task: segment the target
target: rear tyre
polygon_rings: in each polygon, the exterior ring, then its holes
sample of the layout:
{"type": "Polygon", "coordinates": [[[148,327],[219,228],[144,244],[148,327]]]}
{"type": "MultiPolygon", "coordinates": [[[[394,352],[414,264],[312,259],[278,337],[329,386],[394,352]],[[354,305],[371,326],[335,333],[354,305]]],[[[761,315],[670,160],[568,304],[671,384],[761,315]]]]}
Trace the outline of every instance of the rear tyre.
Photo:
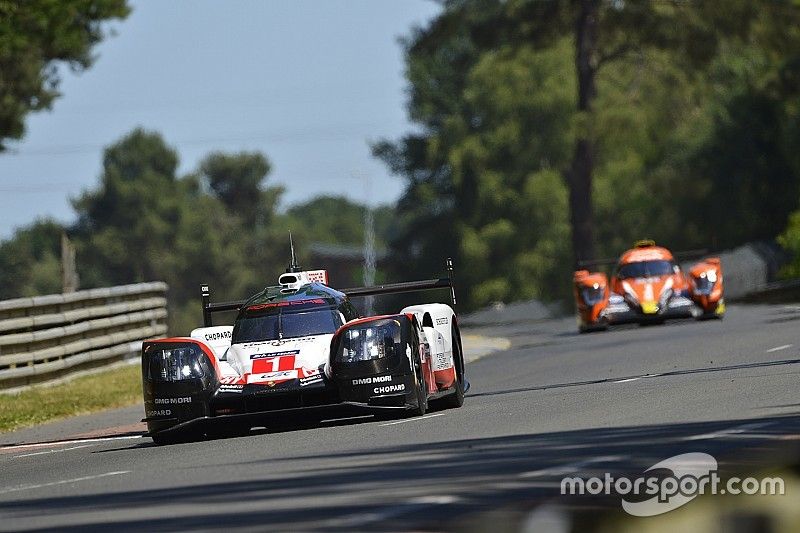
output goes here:
{"type": "Polygon", "coordinates": [[[453,353],[453,358],[455,369],[455,378],[454,391],[441,399],[441,406],[446,409],[453,408],[458,408],[462,406],[464,402],[465,392],[464,364],[460,333],[454,325],[451,331],[452,335],[453,353]]]}

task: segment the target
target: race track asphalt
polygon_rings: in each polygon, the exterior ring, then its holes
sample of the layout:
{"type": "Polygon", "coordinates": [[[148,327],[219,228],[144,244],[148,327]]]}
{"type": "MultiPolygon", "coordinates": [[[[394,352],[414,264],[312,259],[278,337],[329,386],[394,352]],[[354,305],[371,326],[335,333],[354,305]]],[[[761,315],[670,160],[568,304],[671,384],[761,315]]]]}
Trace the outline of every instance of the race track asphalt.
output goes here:
{"type": "Polygon", "coordinates": [[[564,475],[593,475],[598,472],[639,473],[660,460],[685,452],[706,452],[717,458],[722,473],[742,474],[797,461],[800,438],[800,346],[798,306],[730,306],[724,321],[674,321],[661,326],[627,326],[608,332],[577,335],[574,319],[527,321],[472,329],[471,333],[506,337],[512,348],[480,358],[466,366],[472,386],[463,408],[396,420],[361,419],[324,423],[319,427],[255,431],[247,436],[158,447],[140,433],[141,406],[70,420],[0,436],[0,530],[24,531],[53,528],[62,531],[110,530],[165,531],[186,529],[217,530],[468,530],[517,531],[522,517],[546,502],[557,502],[575,509],[618,509],[620,499],[559,496],[558,482],[564,475]]]}

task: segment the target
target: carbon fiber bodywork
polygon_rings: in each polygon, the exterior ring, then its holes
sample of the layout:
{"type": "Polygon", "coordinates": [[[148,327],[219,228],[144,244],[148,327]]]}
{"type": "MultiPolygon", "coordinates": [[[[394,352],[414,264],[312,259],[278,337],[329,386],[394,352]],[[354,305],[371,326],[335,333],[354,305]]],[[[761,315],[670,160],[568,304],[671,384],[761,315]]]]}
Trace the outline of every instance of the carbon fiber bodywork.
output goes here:
{"type": "Polygon", "coordinates": [[[151,372],[151,355],[175,346],[178,342],[146,342],[143,348],[142,365],[144,399],[147,425],[151,435],[177,428],[184,428],[197,424],[207,427],[215,422],[268,420],[276,417],[303,416],[340,410],[361,411],[372,409],[416,409],[420,401],[418,387],[421,363],[420,342],[413,319],[405,314],[389,317],[400,325],[400,343],[383,357],[365,361],[347,362],[342,359],[342,336],[349,329],[368,326],[371,322],[387,319],[383,317],[364,320],[341,328],[331,342],[330,370],[327,375],[324,371],[307,378],[298,378],[274,384],[242,384],[234,385],[221,383],[213,367],[213,354],[198,350],[203,376],[177,381],[158,380],[151,372]]]}
{"type": "Polygon", "coordinates": [[[697,316],[698,311],[695,305],[690,298],[680,295],[676,295],[669,299],[667,306],[658,310],[658,312],[651,314],[644,314],[640,308],[632,306],[619,295],[612,294],[608,306],[604,311],[603,316],[608,320],[608,324],[643,323],[650,321],[661,321],[666,319],[679,318],[689,318],[697,316]]]}

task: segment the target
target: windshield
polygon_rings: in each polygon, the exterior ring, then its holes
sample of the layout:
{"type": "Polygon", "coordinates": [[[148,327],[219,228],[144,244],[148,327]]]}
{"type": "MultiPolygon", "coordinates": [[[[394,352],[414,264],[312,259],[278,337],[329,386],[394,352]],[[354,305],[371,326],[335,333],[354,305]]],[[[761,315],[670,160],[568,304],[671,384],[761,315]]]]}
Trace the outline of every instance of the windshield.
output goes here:
{"type": "Polygon", "coordinates": [[[655,260],[653,261],[645,261],[630,263],[619,268],[618,277],[622,279],[635,278],[640,278],[657,277],[674,274],[674,265],[671,261],[663,260],[655,260]]]}
{"type": "Polygon", "coordinates": [[[276,313],[240,318],[236,321],[232,336],[232,343],[240,343],[266,341],[333,333],[343,324],[339,312],[335,309],[322,309],[306,312],[276,313]]]}

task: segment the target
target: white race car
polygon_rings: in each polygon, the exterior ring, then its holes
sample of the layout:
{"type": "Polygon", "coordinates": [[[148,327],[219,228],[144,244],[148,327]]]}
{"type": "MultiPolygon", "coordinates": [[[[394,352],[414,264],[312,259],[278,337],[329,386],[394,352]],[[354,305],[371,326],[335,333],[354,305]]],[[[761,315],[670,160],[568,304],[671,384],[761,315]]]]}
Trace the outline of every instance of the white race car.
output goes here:
{"type": "Polygon", "coordinates": [[[243,302],[210,304],[208,286],[203,287],[204,327],[193,330],[189,336],[144,341],[142,351],[143,397],[149,434],[157,444],[197,437],[214,429],[245,429],[288,417],[293,420],[322,418],[332,410],[405,410],[414,414],[424,414],[432,401],[447,407],[461,407],[467,387],[458,321],[452,307],[439,303],[410,306],[396,314],[361,318],[348,297],[443,288],[449,288],[455,304],[451,261],[447,260],[450,277],[434,280],[338,290],[329,287],[326,271],[301,271],[295,266],[279,277],[279,285],[267,288],[243,302]],[[239,310],[233,325],[212,326],[212,312],[239,310]]]}

